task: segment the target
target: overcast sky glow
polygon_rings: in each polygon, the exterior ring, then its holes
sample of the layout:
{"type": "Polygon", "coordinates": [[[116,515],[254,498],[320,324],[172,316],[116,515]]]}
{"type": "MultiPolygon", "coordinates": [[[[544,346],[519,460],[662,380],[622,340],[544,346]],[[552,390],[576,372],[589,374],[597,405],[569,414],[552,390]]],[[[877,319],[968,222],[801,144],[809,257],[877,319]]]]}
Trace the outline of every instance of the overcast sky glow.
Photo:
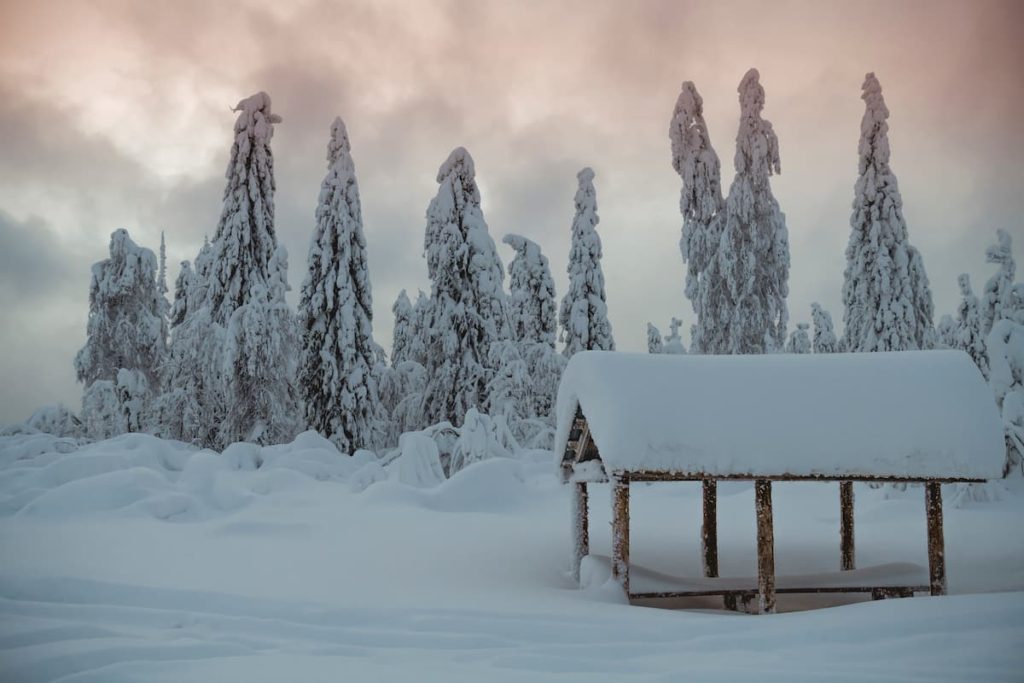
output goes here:
{"type": "Polygon", "coordinates": [[[216,227],[236,101],[265,89],[282,118],[274,137],[278,234],[290,253],[293,291],[302,279],[330,122],[340,114],[348,125],[363,202],[378,342],[390,346],[391,305],[400,289],[428,288],[421,241],[437,168],[454,146],[464,145],[475,158],[485,215],[506,265],[513,255],[500,236],[516,231],[542,244],[562,295],[576,172],[587,164],[595,169],[610,314],[618,347],[644,350],[648,319],[667,331],[669,317],[682,316],[688,329],[694,314],[682,294],[683,268],[679,255],[678,177],[671,167],[668,125],[681,81],[693,79],[702,95],[712,140],[723,164],[723,188],[729,187],[738,114],[736,87],[748,67],[758,67],[766,94],[765,114],[779,136],[783,171],[772,187],[787,218],[792,256],[790,322],[808,321],[810,302],[821,301],[841,325],[840,295],[861,114],[860,86],[866,71],[877,72],[891,113],[892,165],[899,178],[911,240],[923,254],[939,316],[956,308],[956,274],[969,271],[977,292],[991,273],[983,254],[999,227],[1015,236],[1015,255],[1024,263],[1024,40],[1024,4],[1016,2],[546,2],[334,2],[328,1],[0,2],[0,380],[0,423],[26,418],[37,405],[60,400],[77,409],[81,395],[70,364],[84,337],[90,264],[105,257],[110,232],[122,227],[154,251],[166,229],[171,279],[216,227]]]}

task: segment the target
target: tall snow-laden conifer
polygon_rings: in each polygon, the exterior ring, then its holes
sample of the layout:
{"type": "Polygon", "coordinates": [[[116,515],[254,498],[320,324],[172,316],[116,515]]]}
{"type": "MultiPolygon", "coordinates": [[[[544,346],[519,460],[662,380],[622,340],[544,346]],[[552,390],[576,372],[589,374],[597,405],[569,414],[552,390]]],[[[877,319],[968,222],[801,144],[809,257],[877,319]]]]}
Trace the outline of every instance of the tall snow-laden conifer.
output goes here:
{"type": "Polygon", "coordinates": [[[380,446],[385,428],[376,375],[374,371],[376,346],[372,336],[372,302],[359,193],[346,127],[339,117],[332,123],[327,151],[328,171],[322,183],[299,309],[303,333],[299,380],[300,393],[304,401],[306,424],[331,439],[342,452],[351,454],[358,449],[373,449],[380,446]]]}
{"type": "Polygon", "coordinates": [[[439,191],[428,207],[424,247],[431,283],[429,341],[426,351],[426,366],[429,378],[424,399],[425,416],[430,423],[446,420],[458,425],[470,408],[483,409],[487,402],[487,385],[492,371],[489,364],[492,343],[510,339],[507,303],[503,288],[504,271],[482,213],[473,160],[464,147],[455,149],[440,167],[437,176],[439,191]]]}
{"type": "Polygon", "coordinates": [[[519,424],[509,424],[518,439],[534,447],[549,447],[554,425],[553,414],[557,391],[565,361],[564,357],[556,352],[557,313],[554,285],[547,259],[537,244],[523,237],[509,234],[503,240],[516,250],[516,255],[509,266],[511,329],[522,365],[519,365],[509,349],[504,349],[494,355],[500,362],[498,370],[502,375],[501,381],[492,385],[492,392],[497,391],[499,396],[490,398],[492,406],[511,395],[525,382],[527,386],[519,399],[519,424]],[[516,374],[524,367],[526,375],[521,377],[516,374]]]}
{"type": "Polygon", "coordinates": [[[1010,234],[1001,229],[997,231],[997,243],[986,249],[986,262],[998,265],[998,270],[986,283],[981,302],[981,314],[980,321],[982,334],[987,335],[998,320],[1010,317],[1009,312],[1014,308],[1012,292],[1015,274],[1015,261],[1012,254],[1012,242],[1010,234]]]}
{"type": "Polygon", "coordinates": [[[414,313],[413,306],[404,288],[399,294],[392,307],[394,318],[391,362],[393,366],[409,359],[409,352],[413,341],[414,327],[414,313]]]}
{"type": "Polygon", "coordinates": [[[112,232],[108,258],[93,265],[91,276],[86,344],[75,357],[76,378],[87,387],[97,380],[115,381],[119,370],[126,369],[142,372],[151,387],[159,387],[159,365],[164,355],[166,327],[163,316],[164,308],[157,278],[157,259],[151,250],[136,245],[124,229],[112,232]]]}
{"type": "MultiPolygon", "coordinates": [[[[686,80],[677,99],[669,129],[672,146],[672,164],[682,181],[680,208],[683,220],[680,248],[683,260],[687,265],[685,294],[691,301],[698,320],[693,328],[692,351],[699,352],[705,328],[716,326],[713,303],[721,300],[723,293],[709,288],[722,286],[724,282],[720,277],[710,281],[706,271],[713,260],[719,244],[722,226],[718,219],[724,206],[721,185],[720,161],[712,146],[703,113],[703,102],[693,83],[686,80]]],[[[719,337],[717,330],[711,330],[710,337],[719,337]]]]}
{"type": "Polygon", "coordinates": [[[509,234],[502,240],[517,252],[509,267],[509,305],[513,339],[520,342],[549,344],[554,349],[557,329],[557,313],[554,284],[547,259],[542,253],[538,244],[522,236],[509,234]]]}
{"type": "Polygon", "coordinates": [[[812,349],[814,353],[834,353],[840,351],[840,346],[833,329],[833,322],[830,313],[822,308],[819,303],[812,303],[811,307],[812,313],[813,334],[812,349]]]}
{"type": "Polygon", "coordinates": [[[778,141],[771,124],[762,118],[765,96],[757,69],[749,69],[738,88],[741,113],[734,160],[736,175],[730,188],[723,218],[723,229],[714,264],[709,268],[708,277],[712,287],[722,284],[705,314],[713,323],[701,335],[700,344],[703,353],[748,354],[782,350],[786,341],[788,281],[790,260],[787,229],[784,216],[770,189],[770,177],[781,172],[778,141]]]}
{"type": "Polygon", "coordinates": [[[849,352],[888,351],[926,348],[933,337],[931,295],[920,254],[910,245],[897,180],[891,169],[887,120],[889,116],[880,85],[873,73],[868,73],[864,82],[862,98],[867,106],[862,120],[859,147],[859,176],[856,183],[843,289],[844,315],[844,346],[849,352]]]}
{"type": "Polygon", "coordinates": [[[989,378],[989,368],[982,330],[981,312],[978,297],[974,295],[968,274],[961,274],[958,278],[958,285],[961,296],[961,301],[957,309],[957,315],[955,335],[955,347],[967,352],[985,377],[989,378]]]}
{"type": "Polygon", "coordinates": [[[602,253],[601,241],[596,229],[599,219],[597,212],[596,192],[593,184],[594,172],[589,167],[583,169],[577,174],[578,188],[574,198],[575,214],[571,230],[571,244],[568,264],[569,288],[562,300],[559,319],[562,328],[563,354],[567,358],[582,350],[615,350],[611,326],[607,316],[607,308],[601,259],[602,253]]]}
{"type": "Polygon", "coordinates": [[[271,97],[261,92],[241,101],[234,110],[239,113],[234,126],[234,139],[227,169],[223,208],[211,249],[208,270],[203,276],[211,325],[223,331],[223,359],[219,381],[227,409],[216,438],[221,446],[240,440],[270,443],[291,438],[298,422],[294,377],[295,339],[293,318],[283,297],[288,288],[285,269],[286,253],[278,247],[274,222],[274,164],[270,145],[275,125],[282,119],[271,111],[271,97]]]}

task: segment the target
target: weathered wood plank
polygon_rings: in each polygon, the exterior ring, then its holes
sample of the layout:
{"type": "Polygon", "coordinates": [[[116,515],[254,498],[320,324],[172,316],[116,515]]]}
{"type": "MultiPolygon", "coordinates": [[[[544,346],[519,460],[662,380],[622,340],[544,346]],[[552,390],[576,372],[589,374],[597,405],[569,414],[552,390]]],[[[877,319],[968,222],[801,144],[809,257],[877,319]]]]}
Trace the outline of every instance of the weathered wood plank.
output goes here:
{"type": "MultiPolygon", "coordinates": [[[[886,597],[910,597],[916,592],[929,592],[930,586],[885,586],[881,587],[865,586],[807,587],[797,587],[779,588],[775,590],[776,595],[789,594],[826,594],[871,593],[874,599],[882,599],[886,597]],[[876,592],[880,597],[875,597],[876,592]]],[[[758,595],[758,589],[738,589],[679,591],[631,592],[629,597],[639,599],[677,598],[725,596],[733,602],[733,610],[737,609],[735,602],[737,597],[752,596],[758,595]]]]}
{"type": "Polygon", "coordinates": [[[625,593],[629,595],[629,479],[625,477],[615,477],[612,484],[613,509],[612,570],[612,576],[622,586],[625,593]]]}
{"type": "Polygon", "coordinates": [[[937,481],[930,481],[925,484],[925,497],[927,521],[930,588],[932,595],[945,595],[947,591],[947,583],[944,552],[943,514],[942,505],[941,484],[937,481]]]}
{"type": "Polygon", "coordinates": [[[707,479],[735,481],[739,480],[754,481],[758,480],[779,481],[816,481],[820,482],[843,481],[889,483],[923,483],[929,481],[935,481],[943,483],[982,483],[987,480],[971,478],[952,478],[948,477],[933,479],[922,477],[903,477],[852,475],[833,476],[829,475],[793,475],[785,473],[766,474],[735,473],[722,475],[703,472],[665,472],[645,470],[633,470],[628,472],[630,480],[635,482],[702,481],[707,479]]]}
{"type": "Polygon", "coordinates": [[[758,580],[758,600],[761,613],[775,613],[775,577],[774,554],[773,521],[771,491],[771,481],[764,479],[760,479],[755,481],[755,502],[757,522],[758,580]]]}
{"type": "Polygon", "coordinates": [[[854,505],[853,481],[841,481],[840,486],[840,511],[841,561],[840,565],[841,570],[847,571],[855,569],[854,505]]]}
{"type": "Polygon", "coordinates": [[[574,579],[579,583],[581,562],[583,557],[589,554],[589,537],[588,492],[587,484],[583,482],[574,483],[573,508],[572,512],[573,518],[573,541],[574,541],[572,570],[574,579]]]}
{"type": "Polygon", "coordinates": [[[701,531],[701,535],[704,577],[718,577],[717,505],[717,481],[706,479],[702,482],[703,500],[703,521],[701,531]]]}

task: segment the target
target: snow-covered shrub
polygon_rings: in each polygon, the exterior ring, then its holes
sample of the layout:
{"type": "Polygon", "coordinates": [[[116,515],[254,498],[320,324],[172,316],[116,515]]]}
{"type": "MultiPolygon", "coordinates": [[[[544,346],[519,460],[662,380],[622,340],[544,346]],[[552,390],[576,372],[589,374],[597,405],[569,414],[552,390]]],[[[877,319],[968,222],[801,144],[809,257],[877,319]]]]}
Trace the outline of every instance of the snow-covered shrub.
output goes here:
{"type": "Polygon", "coordinates": [[[60,403],[40,407],[35,410],[29,418],[25,421],[24,425],[31,430],[59,437],[76,437],[84,435],[84,426],[81,420],[64,405],[60,403]]]}
{"type": "Polygon", "coordinates": [[[438,448],[434,440],[428,434],[421,432],[410,432],[402,435],[399,444],[399,455],[392,465],[398,481],[407,485],[422,488],[433,487],[445,481],[446,477],[440,460],[438,448]]]}
{"type": "Polygon", "coordinates": [[[685,355],[687,352],[680,333],[680,328],[682,324],[682,320],[678,318],[673,317],[670,322],[670,334],[665,337],[663,349],[662,353],[680,355],[685,355]]]}
{"type": "Polygon", "coordinates": [[[83,424],[86,436],[95,440],[107,439],[126,432],[127,426],[121,408],[115,383],[111,380],[97,380],[88,386],[83,396],[83,405],[81,413],[81,420],[83,424]]]}
{"type": "Polygon", "coordinates": [[[1024,464],[1024,326],[1008,319],[1004,319],[996,322],[986,340],[990,372],[990,382],[1002,417],[1007,447],[1007,472],[1016,465],[1024,464]]]}
{"type": "Polygon", "coordinates": [[[805,323],[798,323],[797,328],[791,333],[786,346],[786,352],[791,353],[802,354],[811,353],[812,347],[809,331],[809,324],[805,323]]]}
{"type": "Polygon", "coordinates": [[[812,303],[812,312],[813,334],[812,348],[814,353],[832,353],[840,351],[840,345],[834,332],[832,318],[829,312],[824,309],[817,303],[812,303]]]}
{"type": "Polygon", "coordinates": [[[502,417],[493,418],[472,408],[466,414],[463,424],[459,429],[459,435],[452,451],[449,469],[449,476],[476,462],[495,457],[512,457],[521,448],[502,417]]]}

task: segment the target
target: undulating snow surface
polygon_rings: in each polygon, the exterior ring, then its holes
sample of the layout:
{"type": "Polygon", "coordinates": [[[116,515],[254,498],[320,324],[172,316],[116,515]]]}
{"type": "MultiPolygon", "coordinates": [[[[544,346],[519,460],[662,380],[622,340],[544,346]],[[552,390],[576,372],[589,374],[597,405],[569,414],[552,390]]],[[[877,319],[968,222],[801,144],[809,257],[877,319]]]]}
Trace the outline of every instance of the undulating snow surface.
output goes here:
{"type": "MultiPolygon", "coordinates": [[[[89,445],[39,434],[0,438],[0,681],[121,681],[385,681],[692,680],[711,681],[1018,680],[1024,663],[1024,486],[1019,478],[996,484],[1006,489],[999,502],[946,508],[945,527],[950,596],[862,603],[761,617],[726,613],[715,600],[693,601],[682,611],[627,606],[609,584],[580,590],[568,579],[569,490],[559,485],[547,450],[481,461],[426,489],[424,478],[398,479],[415,449],[384,468],[367,453],[341,458],[328,441],[310,432],[286,446],[234,445],[221,455],[138,434],[89,445]]],[[[699,571],[700,489],[689,483],[633,486],[632,560],[656,572],[696,575],[699,571]]],[[[838,564],[838,493],[836,484],[794,483],[775,486],[776,560],[780,575],[832,571],[838,564]]],[[[926,561],[922,489],[891,492],[857,486],[857,566],[926,561]]],[[[749,575],[754,569],[754,513],[751,487],[737,483],[719,487],[721,569],[724,576],[749,575]]],[[[592,553],[609,555],[609,500],[603,486],[592,492],[592,553]]],[[[806,606],[782,598],[780,610],[806,606]]]]}
{"type": "Polygon", "coordinates": [[[578,405],[582,409],[607,470],[643,470],[730,475],[791,475],[1001,478],[1005,457],[1002,429],[988,385],[968,356],[960,351],[945,351],[857,354],[789,354],[750,356],[691,356],[595,352],[576,354],[567,365],[559,391],[555,453],[560,461],[578,405]]]}

